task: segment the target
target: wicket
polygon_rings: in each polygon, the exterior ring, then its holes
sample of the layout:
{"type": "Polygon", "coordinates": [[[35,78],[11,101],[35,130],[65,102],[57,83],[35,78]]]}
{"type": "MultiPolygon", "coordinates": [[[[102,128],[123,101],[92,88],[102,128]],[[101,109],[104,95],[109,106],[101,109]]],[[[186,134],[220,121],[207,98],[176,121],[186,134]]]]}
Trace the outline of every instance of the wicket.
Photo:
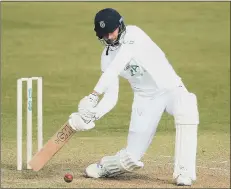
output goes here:
{"type": "Polygon", "coordinates": [[[42,77],[31,77],[29,78],[21,78],[17,80],[17,170],[22,170],[22,118],[22,96],[23,81],[26,81],[27,85],[27,169],[31,169],[31,168],[28,163],[32,158],[32,106],[32,82],[33,80],[37,81],[37,130],[38,150],[42,149],[43,143],[43,131],[42,124],[43,126],[42,105],[42,77]]]}

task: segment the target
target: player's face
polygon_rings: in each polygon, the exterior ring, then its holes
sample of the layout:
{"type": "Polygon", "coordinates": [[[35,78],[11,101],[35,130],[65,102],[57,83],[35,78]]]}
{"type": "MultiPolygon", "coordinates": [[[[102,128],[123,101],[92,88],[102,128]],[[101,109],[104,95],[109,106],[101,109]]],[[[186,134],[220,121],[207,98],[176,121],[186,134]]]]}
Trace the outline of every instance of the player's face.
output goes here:
{"type": "Polygon", "coordinates": [[[116,29],[116,30],[111,33],[108,34],[103,37],[106,42],[107,40],[110,44],[110,41],[112,43],[117,40],[119,32],[119,28],[116,29]]]}

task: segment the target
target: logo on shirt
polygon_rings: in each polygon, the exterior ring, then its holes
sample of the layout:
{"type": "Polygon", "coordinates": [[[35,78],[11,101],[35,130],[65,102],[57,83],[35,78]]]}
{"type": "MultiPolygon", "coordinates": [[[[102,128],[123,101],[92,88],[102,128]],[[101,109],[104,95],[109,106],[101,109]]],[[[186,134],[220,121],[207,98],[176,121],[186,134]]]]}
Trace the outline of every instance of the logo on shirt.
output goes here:
{"type": "Polygon", "coordinates": [[[125,66],[124,71],[125,71],[129,69],[130,67],[129,63],[125,66]]]}
{"type": "Polygon", "coordinates": [[[135,65],[131,65],[130,68],[130,72],[132,77],[133,76],[138,72],[139,72],[140,69],[139,66],[135,65]]]}
{"type": "Polygon", "coordinates": [[[100,21],[99,23],[101,28],[105,28],[105,22],[104,21],[100,21]]]}
{"type": "Polygon", "coordinates": [[[131,64],[128,63],[125,67],[124,69],[125,71],[129,70],[130,71],[130,75],[132,76],[137,75],[137,74],[142,76],[143,75],[142,70],[143,69],[139,69],[141,68],[137,65],[131,64]]]}

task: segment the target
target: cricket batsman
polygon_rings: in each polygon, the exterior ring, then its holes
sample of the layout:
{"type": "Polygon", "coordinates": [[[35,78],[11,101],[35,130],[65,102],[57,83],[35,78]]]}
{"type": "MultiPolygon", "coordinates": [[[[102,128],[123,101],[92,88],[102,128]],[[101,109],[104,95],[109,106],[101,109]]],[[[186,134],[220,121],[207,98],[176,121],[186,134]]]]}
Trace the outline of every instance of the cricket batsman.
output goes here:
{"type": "Polygon", "coordinates": [[[187,90],[182,81],[173,68],[167,59],[164,53],[150,37],[141,29],[134,25],[125,25],[123,18],[117,11],[111,8],[106,8],[97,13],[94,20],[94,30],[98,38],[105,46],[101,56],[101,66],[102,74],[91,94],[83,98],[78,105],[78,112],[72,113],[69,118],[69,123],[74,130],[88,130],[95,126],[95,121],[101,118],[111,110],[116,104],[118,99],[119,85],[119,76],[128,80],[134,93],[130,123],[126,147],[113,155],[104,157],[96,163],[90,165],[86,168],[85,172],[87,176],[92,178],[109,177],[114,177],[118,175],[135,171],[144,167],[144,165],[141,159],[151,143],[164,110],[174,117],[176,133],[175,142],[175,153],[173,177],[178,185],[192,185],[192,182],[196,180],[196,162],[197,140],[197,132],[199,121],[199,116],[196,96],[187,90]],[[84,124],[79,127],[79,117],[83,120],[84,124]],[[101,101],[98,99],[102,95],[101,101]]]}

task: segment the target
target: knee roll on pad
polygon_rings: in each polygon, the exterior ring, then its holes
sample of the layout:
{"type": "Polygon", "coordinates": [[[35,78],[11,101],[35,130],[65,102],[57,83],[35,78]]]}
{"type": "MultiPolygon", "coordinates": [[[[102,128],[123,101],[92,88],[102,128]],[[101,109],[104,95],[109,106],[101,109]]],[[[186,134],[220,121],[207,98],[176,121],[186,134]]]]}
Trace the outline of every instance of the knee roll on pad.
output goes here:
{"type": "Polygon", "coordinates": [[[178,125],[185,124],[199,124],[199,114],[197,104],[197,99],[196,95],[192,93],[188,93],[188,94],[182,96],[176,105],[176,107],[174,115],[175,120],[175,124],[180,124],[178,125]]]}
{"type": "Polygon", "coordinates": [[[117,155],[111,156],[106,156],[101,159],[100,163],[106,171],[107,173],[107,177],[111,177],[119,175],[127,172],[131,172],[141,168],[145,165],[140,161],[136,161],[125,149],[123,149],[116,154],[117,155]]]}

